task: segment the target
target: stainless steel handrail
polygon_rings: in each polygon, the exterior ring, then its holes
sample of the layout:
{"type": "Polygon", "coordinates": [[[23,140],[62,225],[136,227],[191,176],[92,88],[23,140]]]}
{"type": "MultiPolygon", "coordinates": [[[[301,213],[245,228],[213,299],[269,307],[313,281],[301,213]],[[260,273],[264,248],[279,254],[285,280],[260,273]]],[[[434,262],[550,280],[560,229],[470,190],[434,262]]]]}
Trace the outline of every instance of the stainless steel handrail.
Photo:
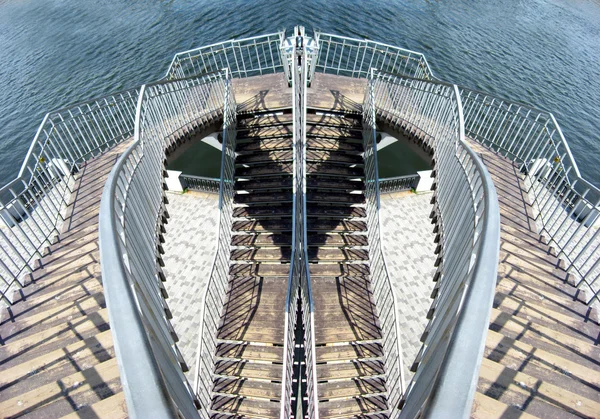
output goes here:
{"type": "Polygon", "coordinates": [[[24,286],[23,275],[33,271],[35,260],[41,257],[44,248],[49,245],[57,234],[63,221],[64,211],[70,201],[79,168],[81,164],[133,135],[135,111],[139,87],[66,107],[46,114],[31,143],[17,177],[0,188],[0,298],[10,304],[7,292],[15,287],[24,286]]]}
{"type": "Polygon", "coordinates": [[[600,219],[600,188],[583,178],[560,127],[552,114],[526,105],[509,101],[481,92],[461,87],[460,91],[465,110],[465,131],[469,138],[495,150],[506,158],[515,162],[524,174],[526,191],[532,202],[541,233],[547,237],[549,242],[558,249],[558,256],[564,258],[567,270],[578,277],[576,283],[578,287],[587,287],[591,292],[587,302],[600,299],[600,230],[596,228],[600,219]]]}
{"type": "Polygon", "coordinates": [[[283,52],[280,47],[285,36],[285,31],[241,39],[234,39],[197,48],[177,53],[174,57],[165,76],[166,79],[182,78],[191,76],[195,76],[228,68],[232,77],[239,78],[283,72],[285,60],[282,56],[283,52]]]}
{"type": "Polygon", "coordinates": [[[111,172],[103,192],[100,210],[99,235],[102,276],[113,339],[129,415],[133,417],[198,417],[195,395],[183,374],[185,362],[175,343],[175,333],[170,323],[162,282],[165,278],[162,271],[159,246],[162,226],[166,218],[164,188],[164,174],[165,150],[176,133],[186,130],[204,129],[222,117],[226,74],[214,74],[198,78],[156,83],[142,87],[138,101],[135,122],[134,142],[119,159],[111,172]]]}
{"type": "Polygon", "coordinates": [[[424,55],[418,52],[413,51],[386,44],[365,39],[357,39],[315,31],[315,38],[318,42],[318,56],[313,71],[317,71],[345,76],[367,78],[372,68],[376,68],[383,71],[431,80],[434,76],[424,55]]]}
{"type": "Polygon", "coordinates": [[[237,107],[231,84],[230,74],[227,70],[228,75],[224,89],[223,132],[223,140],[219,200],[219,208],[220,212],[218,234],[215,245],[216,250],[209,280],[202,297],[196,364],[194,375],[194,389],[202,407],[200,414],[204,418],[209,418],[213,389],[213,378],[217,346],[217,336],[222,310],[226,302],[229,285],[230,250],[232,234],[234,189],[237,107]]]}
{"type": "Polygon", "coordinates": [[[462,108],[458,88],[453,85],[379,73],[372,79],[378,119],[401,129],[415,131],[435,152],[436,185],[434,218],[437,224],[440,237],[440,255],[437,262],[435,297],[430,311],[431,319],[424,332],[423,345],[412,367],[417,370],[407,389],[400,417],[412,418],[419,415],[438,416],[451,411],[455,417],[469,417],[487,333],[497,274],[500,233],[499,205],[493,183],[484,165],[464,140],[464,126],[462,108]]]}
{"type": "Polygon", "coordinates": [[[370,281],[381,329],[384,358],[388,410],[391,418],[397,414],[400,401],[406,387],[401,342],[401,331],[399,326],[397,300],[395,290],[392,284],[382,249],[381,236],[380,203],[380,189],[378,171],[376,119],[376,98],[374,94],[374,84],[371,80],[367,87],[363,104],[363,135],[365,183],[365,194],[367,217],[370,281]]]}
{"type": "MultiPolygon", "coordinates": [[[[308,263],[306,221],[306,94],[308,79],[308,61],[304,50],[297,43],[294,44],[291,62],[293,106],[293,141],[294,147],[293,202],[292,253],[285,314],[284,354],[280,419],[286,419],[292,416],[293,373],[298,299],[300,297],[304,330],[304,350],[307,381],[306,385],[308,401],[307,411],[302,414],[311,419],[319,419],[316,377],[315,341],[314,330],[314,307],[310,282],[310,273],[308,263]]],[[[304,28],[296,27],[293,33],[301,38],[304,38],[304,28]]],[[[302,403],[302,394],[297,394],[297,403],[302,403]]],[[[300,43],[304,45],[304,40],[300,43]]]]}

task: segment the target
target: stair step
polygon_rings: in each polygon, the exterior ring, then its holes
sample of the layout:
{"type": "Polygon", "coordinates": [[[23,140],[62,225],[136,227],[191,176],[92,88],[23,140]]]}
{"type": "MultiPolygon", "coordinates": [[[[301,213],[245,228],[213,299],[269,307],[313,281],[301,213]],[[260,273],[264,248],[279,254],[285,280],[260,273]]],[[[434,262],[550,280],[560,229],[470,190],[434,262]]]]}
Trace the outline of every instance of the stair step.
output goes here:
{"type": "Polygon", "coordinates": [[[247,260],[260,261],[258,262],[267,261],[289,261],[291,257],[291,249],[287,246],[282,248],[260,248],[238,249],[231,250],[230,260],[234,261],[247,260]]]}
{"type": "MultiPolygon", "coordinates": [[[[306,173],[309,175],[330,176],[342,176],[354,178],[361,178],[364,174],[362,165],[357,165],[354,167],[327,162],[311,162],[306,164],[306,173]]],[[[285,165],[283,162],[281,166],[285,165]]]]}
{"type": "Polygon", "coordinates": [[[330,232],[367,232],[367,226],[366,222],[358,220],[339,220],[317,219],[308,218],[307,223],[307,231],[330,232]]]}
{"type": "MultiPolygon", "coordinates": [[[[212,400],[211,410],[218,412],[223,412],[234,415],[239,418],[243,417],[261,419],[274,419],[279,418],[280,410],[279,402],[249,399],[247,398],[223,395],[215,395],[212,400]]],[[[215,417],[215,415],[211,414],[211,418],[215,417]]]]}
{"type": "Polygon", "coordinates": [[[18,339],[22,339],[26,337],[57,325],[61,325],[68,321],[72,321],[104,308],[106,305],[103,292],[99,292],[92,295],[83,297],[75,301],[64,302],[64,303],[37,313],[22,317],[18,321],[4,323],[0,329],[4,342],[9,342],[18,339]]]}
{"type": "Polygon", "coordinates": [[[261,233],[259,234],[238,234],[232,236],[232,245],[235,246],[290,246],[292,237],[291,234],[283,234],[261,233]]]}
{"type": "Polygon", "coordinates": [[[383,349],[380,343],[374,342],[357,342],[353,343],[339,345],[321,346],[316,346],[316,362],[319,363],[335,361],[347,361],[355,359],[376,358],[383,356],[383,349]]]}
{"type": "Polygon", "coordinates": [[[78,318],[44,330],[21,339],[17,339],[7,344],[0,347],[0,366],[4,369],[28,361],[41,355],[91,337],[96,335],[109,329],[108,320],[108,315],[106,309],[101,309],[90,314],[84,317],[78,318]]]}
{"type": "Polygon", "coordinates": [[[259,180],[250,180],[246,181],[240,180],[236,181],[235,188],[237,191],[244,190],[251,192],[271,189],[278,190],[292,188],[293,179],[289,174],[284,176],[275,176],[271,178],[262,178],[259,180]]]}
{"type": "MultiPolygon", "coordinates": [[[[512,300],[517,301],[521,304],[535,304],[535,306],[547,307],[553,313],[559,313],[562,315],[572,317],[576,323],[581,325],[580,332],[584,333],[593,338],[597,333],[598,327],[598,323],[590,318],[591,311],[589,306],[575,300],[566,295],[560,295],[550,294],[528,284],[520,282],[512,278],[503,278],[497,282],[497,297],[494,304],[499,303],[504,296],[510,296],[512,300]]],[[[505,304],[513,304],[510,302],[505,302],[505,304]]]]}
{"type": "Polygon", "coordinates": [[[355,140],[337,139],[317,137],[309,138],[308,136],[307,141],[307,148],[314,150],[348,151],[353,152],[363,152],[362,140],[355,140]]]}
{"type": "MultiPolygon", "coordinates": [[[[262,192],[264,193],[257,192],[246,194],[236,194],[234,199],[234,203],[239,204],[274,204],[272,203],[280,204],[286,202],[293,203],[293,195],[291,191],[289,192],[262,192]]],[[[288,206],[290,209],[291,207],[289,204],[288,206]]]]}
{"type": "Polygon", "coordinates": [[[310,271],[311,277],[316,276],[340,277],[343,276],[369,276],[369,265],[363,264],[310,264],[310,271]]]}
{"type": "Polygon", "coordinates": [[[293,148],[293,139],[290,137],[280,137],[282,138],[256,139],[252,140],[252,142],[238,143],[236,145],[236,152],[241,153],[248,153],[260,151],[275,150],[287,150],[293,148]]]}
{"type": "Polygon", "coordinates": [[[512,315],[496,309],[492,309],[490,325],[490,329],[509,337],[531,345],[536,347],[577,362],[584,366],[596,371],[600,375],[600,364],[596,361],[600,359],[600,348],[591,342],[583,341],[574,337],[565,335],[559,330],[554,330],[550,328],[512,315]]]}
{"type": "Polygon", "coordinates": [[[280,114],[272,114],[239,120],[237,124],[237,128],[238,132],[242,130],[258,128],[263,127],[284,125],[293,123],[293,115],[290,113],[282,113],[280,114]]]}
{"type": "Polygon", "coordinates": [[[376,413],[380,413],[382,418],[387,416],[387,401],[385,396],[379,395],[380,396],[366,397],[359,397],[354,399],[340,400],[319,403],[319,417],[325,419],[329,419],[357,417],[364,417],[364,415],[372,415],[376,413]]]}
{"type": "Polygon", "coordinates": [[[368,250],[359,249],[340,249],[324,247],[309,247],[308,252],[308,258],[310,262],[333,262],[346,261],[369,260],[368,250]]]}
{"type": "Polygon", "coordinates": [[[351,128],[362,129],[362,124],[360,119],[346,118],[342,115],[327,114],[321,113],[317,114],[313,113],[307,113],[306,118],[307,124],[316,125],[323,125],[337,127],[342,127],[351,128]]]}
{"type": "Polygon", "coordinates": [[[265,151],[255,152],[251,154],[244,154],[237,157],[235,161],[235,165],[250,164],[261,164],[273,162],[285,162],[292,161],[295,153],[291,150],[277,151],[265,151]]]}
{"type": "Polygon", "coordinates": [[[515,406],[519,406],[521,410],[539,417],[566,417],[570,414],[579,417],[595,417],[600,411],[600,403],[585,398],[566,389],[555,386],[487,359],[483,359],[478,387],[478,391],[505,403],[515,406]]]}
{"type": "Polygon", "coordinates": [[[259,345],[246,342],[233,343],[231,342],[220,342],[217,346],[217,356],[223,358],[237,358],[247,360],[279,362],[283,362],[283,346],[259,345]]]}
{"type": "Polygon", "coordinates": [[[476,392],[471,413],[471,418],[476,419],[535,419],[536,417],[520,410],[513,406],[507,405],[492,398],[478,392],[476,392]]]}
{"type": "Polygon", "coordinates": [[[351,138],[362,139],[362,128],[354,128],[342,126],[311,125],[307,125],[306,132],[307,136],[315,136],[331,138],[351,138]]]}
{"type": "Polygon", "coordinates": [[[313,233],[307,235],[308,246],[315,246],[368,246],[368,239],[367,235],[361,234],[340,234],[336,233],[324,234],[319,234],[313,233]]]}
{"type": "Polygon", "coordinates": [[[268,219],[264,220],[235,221],[234,221],[232,225],[232,231],[237,232],[282,232],[291,231],[292,227],[292,221],[288,219],[289,220],[275,220],[268,219]]]}
{"type": "Polygon", "coordinates": [[[268,218],[275,218],[290,217],[292,214],[292,206],[287,204],[279,205],[273,203],[269,205],[252,204],[252,206],[238,207],[233,209],[233,218],[244,218],[254,220],[268,218]]]}
{"type": "Polygon", "coordinates": [[[281,163],[272,163],[264,164],[257,166],[241,167],[237,167],[235,173],[235,177],[251,178],[276,175],[283,174],[293,174],[293,163],[289,162],[283,162],[281,163]]]}
{"type": "Polygon", "coordinates": [[[362,180],[351,180],[344,178],[336,179],[332,177],[320,178],[313,176],[307,178],[307,190],[317,190],[321,189],[334,190],[338,192],[344,191],[346,192],[359,190],[362,191],[364,190],[364,184],[362,180]]]}
{"type": "Polygon", "coordinates": [[[325,150],[312,150],[308,149],[306,153],[306,160],[309,162],[329,162],[341,164],[363,164],[363,159],[360,153],[356,151],[352,152],[331,151],[325,150]]]}
{"type": "Polygon", "coordinates": [[[89,338],[41,355],[36,358],[17,364],[10,368],[1,368],[0,379],[0,387],[3,399],[8,399],[27,392],[34,386],[38,387],[66,376],[86,369],[97,362],[103,362],[114,357],[114,351],[111,332],[107,330],[89,338]]]}
{"type": "MultiPolygon", "coordinates": [[[[326,204],[330,203],[333,204],[345,204],[349,205],[356,204],[365,204],[365,198],[363,193],[352,193],[354,194],[347,193],[319,192],[309,191],[306,195],[307,203],[326,204]]],[[[312,208],[308,210],[308,213],[312,213],[312,208]]]]}
{"type": "Polygon", "coordinates": [[[261,126],[252,127],[252,129],[243,129],[238,132],[238,141],[253,140],[258,138],[273,137],[280,137],[293,134],[292,127],[288,124],[279,124],[281,125],[261,126]]]}
{"type": "Polygon", "coordinates": [[[114,395],[88,406],[83,407],[79,410],[75,412],[63,417],[63,419],[95,419],[100,418],[125,419],[129,417],[125,397],[123,391],[114,395]]]}
{"type": "Polygon", "coordinates": [[[15,417],[34,412],[36,417],[59,417],[73,412],[75,406],[91,405],[101,400],[121,392],[121,386],[117,362],[114,358],[98,364],[93,367],[62,378],[56,381],[36,388],[0,403],[0,411],[4,417],[15,417]]]}
{"type": "Polygon", "coordinates": [[[377,377],[373,378],[359,378],[348,380],[327,382],[318,384],[318,396],[319,400],[327,401],[328,400],[353,398],[373,394],[383,395],[386,391],[385,384],[385,379],[381,377],[377,377]]]}
{"type": "Polygon", "coordinates": [[[290,265],[288,264],[249,264],[245,265],[241,264],[231,266],[229,271],[230,275],[255,275],[261,277],[278,277],[284,275],[289,275],[290,265]]]}
{"type": "Polygon", "coordinates": [[[281,393],[282,384],[278,383],[245,379],[237,379],[227,377],[229,378],[219,378],[215,379],[213,391],[217,393],[233,395],[237,396],[257,398],[269,400],[274,400],[279,398],[281,393]]]}
{"type": "Polygon", "coordinates": [[[357,378],[361,377],[382,376],[385,372],[383,361],[350,361],[345,363],[323,364],[317,365],[317,373],[318,381],[328,381],[357,378]]]}
{"type": "Polygon", "coordinates": [[[217,360],[215,363],[215,374],[223,376],[236,377],[241,377],[274,381],[281,381],[283,373],[281,364],[260,363],[249,362],[244,360],[217,360]]]}
{"type": "Polygon", "coordinates": [[[21,290],[27,293],[19,304],[15,304],[2,310],[2,320],[0,323],[0,335],[4,337],[4,324],[18,322],[26,318],[43,313],[47,310],[51,310],[68,302],[75,302],[95,294],[103,289],[102,284],[99,278],[91,277],[81,283],[67,284],[63,287],[56,289],[47,290],[42,287],[38,287],[37,292],[27,287],[21,290]]]}
{"type": "Polygon", "coordinates": [[[597,390],[600,386],[600,375],[577,363],[522,342],[512,339],[489,329],[486,341],[484,356],[492,361],[501,362],[508,367],[533,376],[539,377],[552,384],[564,388],[591,399],[597,398],[597,390]]]}

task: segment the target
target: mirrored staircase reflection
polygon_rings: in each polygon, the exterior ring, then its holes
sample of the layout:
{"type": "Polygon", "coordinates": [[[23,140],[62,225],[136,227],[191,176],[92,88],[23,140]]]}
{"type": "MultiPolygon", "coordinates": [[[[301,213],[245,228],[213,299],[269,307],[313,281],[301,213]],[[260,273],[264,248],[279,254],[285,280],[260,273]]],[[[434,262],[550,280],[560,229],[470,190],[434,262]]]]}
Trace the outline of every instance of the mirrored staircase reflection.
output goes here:
{"type": "Polygon", "coordinates": [[[360,116],[350,113],[324,114],[307,114],[307,234],[311,281],[316,313],[315,334],[319,407],[320,418],[387,417],[386,410],[384,367],[382,359],[381,332],[369,281],[369,261],[364,186],[362,133],[360,116]]]}
{"type": "Polygon", "coordinates": [[[238,117],[235,180],[235,192],[230,277],[227,301],[222,312],[218,334],[218,344],[212,405],[213,417],[234,417],[279,418],[280,410],[284,333],[284,314],[290,263],[293,191],[292,186],[293,161],[291,119],[290,109],[278,113],[246,114],[238,117]]]}

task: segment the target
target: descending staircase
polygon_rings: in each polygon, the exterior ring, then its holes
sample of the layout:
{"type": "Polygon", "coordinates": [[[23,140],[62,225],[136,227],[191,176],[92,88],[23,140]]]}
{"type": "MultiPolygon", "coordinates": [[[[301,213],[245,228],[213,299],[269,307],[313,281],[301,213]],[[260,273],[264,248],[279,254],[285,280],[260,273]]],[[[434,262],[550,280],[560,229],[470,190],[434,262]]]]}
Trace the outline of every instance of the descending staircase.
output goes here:
{"type": "Polygon", "coordinates": [[[560,267],[552,249],[541,241],[531,215],[531,207],[516,165],[474,142],[470,145],[477,151],[488,168],[499,193],[501,221],[501,245],[498,278],[489,328],[472,415],[478,418],[501,417],[600,417],[600,328],[589,307],[577,300],[578,290],[568,283],[568,274],[560,267]]]}
{"type": "Polygon", "coordinates": [[[316,314],[315,334],[319,408],[320,418],[386,417],[384,366],[382,359],[381,332],[370,288],[367,244],[368,246],[363,176],[362,135],[359,115],[348,113],[331,114],[307,114],[307,234],[311,281],[316,314]]]}
{"type": "Polygon", "coordinates": [[[81,168],[72,203],[57,242],[48,248],[35,271],[31,273],[29,285],[20,291],[19,301],[9,308],[2,309],[0,328],[0,416],[4,418],[56,418],[65,416],[84,418],[110,417],[123,419],[127,414],[109,323],[100,270],[98,240],[98,214],[101,193],[108,174],[119,155],[130,142],[125,142],[99,157],[89,161],[81,168]]]}
{"type": "Polygon", "coordinates": [[[216,376],[212,406],[213,417],[279,418],[283,367],[284,315],[290,264],[293,193],[292,189],[293,163],[291,117],[289,108],[284,112],[241,115],[238,119],[235,180],[235,194],[230,279],[228,298],[222,314],[218,336],[217,361],[215,367],[216,376]]]}

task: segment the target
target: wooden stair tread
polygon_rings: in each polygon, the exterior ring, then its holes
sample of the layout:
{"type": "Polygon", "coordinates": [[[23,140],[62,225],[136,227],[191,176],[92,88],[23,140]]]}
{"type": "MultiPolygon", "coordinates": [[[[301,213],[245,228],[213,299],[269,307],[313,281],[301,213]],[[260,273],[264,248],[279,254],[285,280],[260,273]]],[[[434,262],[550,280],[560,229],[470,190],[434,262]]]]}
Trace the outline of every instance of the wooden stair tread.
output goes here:
{"type": "Polygon", "coordinates": [[[583,341],[571,336],[565,335],[561,330],[557,330],[523,319],[514,316],[496,309],[492,309],[490,328],[506,336],[548,351],[571,360],[575,360],[591,369],[597,370],[600,375],[600,348],[591,342],[583,341]]]}
{"type": "Polygon", "coordinates": [[[2,367],[9,367],[36,357],[43,353],[51,351],[88,338],[109,329],[107,309],[101,309],[88,315],[38,332],[21,339],[17,339],[3,346],[0,346],[0,358],[2,361],[2,367]]]}
{"type": "Polygon", "coordinates": [[[510,406],[478,392],[476,392],[475,395],[473,405],[471,412],[471,418],[476,419],[535,419],[536,417],[520,410],[513,406],[510,406]]]}
{"type": "Polygon", "coordinates": [[[480,371],[480,378],[478,386],[478,391],[506,403],[515,406],[521,406],[527,412],[539,417],[554,417],[559,416],[564,417],[569,414],[586,417],[593,417],[600,412],[600,403],[583,397],[570,391],[563,387],[558,387],[484,358],[480,371]]]}
{"type": "Polygon", "coordinates": [[[375,396],[371,397],[362,397],[358,398],[323,402],[319,402],[319,417],[325,419],[329,419],[355,417],[378,412],[385,414],[387,413],[387,402],[385,396],[375,396]]]}
{"type": "Polygon", "coordinates": [[[350,398],[372,394],[385,394],[386,390],[385,385],[385,379],[381,377],[377,377],[375,378],[361,378],[349,380],[327,382],[318,384],[318,396],[319,400],[328,400],[350,398]]]}
{"type": "Polygon", "coordinates": [[[282,364],[260,363],[255,363],[242,360],[217,360],[215,364],[215,373],[223,376],[238,377],[242,377],[275,381],[280,381],[282,378],[282,364]]]}
{"type": "Polygon", "coordinates": [[[222,395],[216,395],[212,401],[211,410],[218,412],[223,412],[233,414],[237,417],[244,417],[262,419],[274,419],[279,418],[280,410],[280,406],[278,402],[251,399],[240,397],[229,397],[222,395]]]}
{"type": "Polygon", "coordinates": [[[376,357],[383,357],[383,349],[380,343],[354,343],[345,345],[317,346],[316,349],[316,362],[320,363],[332,361],[346,361],[354,359],[360,359],[376,357]]]}
{"type": "Polygon", "coordinates": [[[89,296],[84,296],[78,300],[65,302],[61,305],[46,308],[46,310],[31,314],[27,316],[21,316],[18,321],[3,324],[0,330],[2,338],[5,342],[23,338],[36,333],[42,329],[46,329],[68,321],[73,321],[78,318],[82,317],[106,307],[103,291],[89,296]]]}
{"type": "Polygon", "coordinates": [[[276,399],[280,397],[282,385],[279,383],[244,379],[228,378],[216,378],[213,391],[217,393],[234,395],[246,397],[258,398],[270,400],[276,399]]]}
{"type": "Polygon", "coordinates": [[[36,388],[30,391],[0,403],[0,410],[4,416],[15,416],[34,411],[36,415],[44,415],[44,412],[53,412],[48,414],[53,417],[65,415],[73,411],[73,405],[88,405],[121,392],[121,386],[116,359],[110,359],[93,367],[62,378],[54,382],[36,388]]]}
{"type": "Polygon", "coordinates": [[[317,365],[317,376],[319,381],[326,381],[344,379],[349,379],[361,377],[367,377],[380,376],[384,374],[384,366],[382,361],[359,361],[353,361],[338,363],[330,363],[317,365]]]}
{"type": "Polygon", "coordinates": [[[217,356],[224,358],[235,358],[247,360],[278,362],[283,362],[283,346],[257,345],[246,343],[236,343],[222,342],[218,343],[217,356]]]}
{"type": "Polygon", "coordinates": [[[98,362],[102,362],[114,357],[114,351],[111,332],[107,330],[89,338],[41,355],[36,358],[22,362],[10,368],[0,368],[0,389],[4,399],[12,397],[17,394],[25,393],[33,387],[43,385],[67,375],[83,370],[98,362]]]}
{"type": "Polygon", "coordinates": [[[63,419],[95,419],[100,418],[121,419],[125,419],[129,417],[124,393],[120,392],[114,395],[88,406],[83,407],[79,410],[63,417],[63,419]]]}

